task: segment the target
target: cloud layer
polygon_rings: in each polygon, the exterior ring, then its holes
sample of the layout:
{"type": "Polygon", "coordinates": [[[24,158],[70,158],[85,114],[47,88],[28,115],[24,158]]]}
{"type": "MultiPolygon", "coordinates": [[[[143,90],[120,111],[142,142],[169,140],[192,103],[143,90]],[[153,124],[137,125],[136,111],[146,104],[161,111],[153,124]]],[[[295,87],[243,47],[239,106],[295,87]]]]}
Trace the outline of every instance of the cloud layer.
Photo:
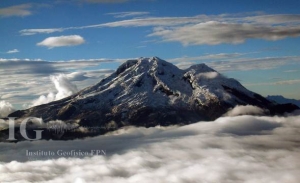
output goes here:
{"type": "Polygon", "coordinates": [[[224,117],[212,122],[201,122],[182,127],[126,128],[110,134],[84,140],[66,141],[47,141],[11,143],[0,144],[0,162],[1,182],[38,181],[50,183],[55,182],[107,182],[111,183],[118,182],[156,182],[160,183],[167,182],[181,183],[186,182],[204,182],[208,183],[223,182],[233,183],[246,182],[264,183],[268,182],[297,183],[300,178],[300,154],[299,145],[300,116],[280,117],[267,117],[239,116],[237,117],[224,117]],[[76,151],[89,152],[93,149],[104,150],[107,155],[79,157],[57,155],[57,149],[65,152],[76,151]],[[40,150],[56,152],[54,156],[26,156],[26,150],[33,152],[40,150]]]}
{"type": "Polygon", "coordinates": [[[8,101],[18,108],[24,104],[28,105],[30,103],[35,99],[43,95],[47,98],[51,98],[52,94],[48,96],[49,92],[54,94],[54,99],[57,91],[49,78],[50,75],[55,75],[64,74],[67,79],[78,86],[78,90],[99,82],[104,77],[115,71],[111,69],[104,69],[99,65],[111,62],[123,62],[123,59],[87,59],[62,61],[44,61],[40,59],[0,59],[0,99],[8,101]],[[95,70],[91,70],[91,67],[99,68],[95,70]]]}
{"type": "Polygon", "coordinates": [[[12,49],[14,50],[10,50],[5,53],[11,54],[14,53],[18,53],[20,51],[17,49],[12,49]]]}
{"type": "Polygon", "coordinates": [[[67,36],[51,37],[46,38],[46,39],[39,43],[36,44],[39,46],[45,46],[49,48],[59,47],[68,46],[74,46],[82,44],[85,42],[84,38],[78,35],[71,35],[67,36]]]}

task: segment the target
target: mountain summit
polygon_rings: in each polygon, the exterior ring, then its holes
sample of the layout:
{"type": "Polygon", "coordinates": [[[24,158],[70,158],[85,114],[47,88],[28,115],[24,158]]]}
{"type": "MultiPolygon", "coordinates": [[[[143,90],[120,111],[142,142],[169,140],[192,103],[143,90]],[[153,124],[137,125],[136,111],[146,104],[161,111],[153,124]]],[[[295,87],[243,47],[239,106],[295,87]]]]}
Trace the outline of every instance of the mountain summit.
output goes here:
{"type": "Polygon", "coordinates": [[[269,110],[270,114],[284,111],[277,109],[278,105],[253,92],[248,90],[240,84],[237,80],[226,77],[204,64],[194,65],[187,69],[181,70],[174,65],[157,57],[150,58],[142,58],[126,61],[112,74],[98,83],[64,99],[10,114],[13,117],[40,117],[45,121],[61,120],[66,123],[75,124],[79,127],[86,127],[88,132],[90,128],[101,127],[99,134],[125,126],[132,125],[149,127],[159,125],[187,124],[203,120],[212,120],[221,116],[229,110],[237,105],[253,105],[269,110]]]}

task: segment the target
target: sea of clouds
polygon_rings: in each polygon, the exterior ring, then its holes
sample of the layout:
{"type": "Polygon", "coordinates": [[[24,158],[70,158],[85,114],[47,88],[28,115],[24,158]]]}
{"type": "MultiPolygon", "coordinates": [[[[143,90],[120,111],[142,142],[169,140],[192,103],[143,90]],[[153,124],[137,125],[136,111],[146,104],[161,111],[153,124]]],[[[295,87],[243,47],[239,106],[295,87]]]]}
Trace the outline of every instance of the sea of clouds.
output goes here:
{"type": "Polygon", "coordinates": [[[238,183],[242,182],[249,183],[298,183],[300,179],[300,113],[283,117],[253,116],[249,115],[221,117],[214,121],[202,122],[180,127],[175,126],[146,128],[127,127],[103,136],[71,141],[27,141],[16,143],[0,143],[0,182],[20,182],[24,183],[28,182],[79,183],[95,182],[108,183],[145,183],[149,182],[163,183],[167,182],[176,183],[219,183],[238,183]],[[63,156],[57,152],[59,149],[61,152],[101,150],[106,153],[96,155],[77,156],[71,155],[63,156]],[[38,151],[55,152],[52,156],[28,156],[25,151],[34,152],[38,151]]]}

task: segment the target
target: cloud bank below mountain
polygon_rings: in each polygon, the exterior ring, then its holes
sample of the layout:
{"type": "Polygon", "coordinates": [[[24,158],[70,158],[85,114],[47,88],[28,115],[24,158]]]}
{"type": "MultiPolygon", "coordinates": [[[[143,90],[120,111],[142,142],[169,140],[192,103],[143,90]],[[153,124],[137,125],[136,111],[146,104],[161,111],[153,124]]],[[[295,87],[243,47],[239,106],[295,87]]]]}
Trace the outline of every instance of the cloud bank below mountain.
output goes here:
{"type": "Polygon", "coordinates": [[[154,128],[125,128],[104,136],[72,141],[49,141],[21,142],[16,144],[4,143],[0,144],[0,162],[1,182],[17,182],[22,179],[26,182],[36,181],[49,182],[94,182],[159,182],[204,182],[208,183],[219,182],[254,182],[258,183],[269,182],[296,183],[300,178],[300,152],[299,145],[300,116],[278,117],[259,117],[247,116],[223,117],[211,122],[201,122],[182,127],[154,128]],[[88,157],[60,156],[56,155],[52,156],[34,156],[29,158],[37,158],[37,161],[29,161],[25,151],[54,151],[60,150],[68,152],[72,150],[90,151],[94,149],[105,149],[106,155],[88,157]]]}

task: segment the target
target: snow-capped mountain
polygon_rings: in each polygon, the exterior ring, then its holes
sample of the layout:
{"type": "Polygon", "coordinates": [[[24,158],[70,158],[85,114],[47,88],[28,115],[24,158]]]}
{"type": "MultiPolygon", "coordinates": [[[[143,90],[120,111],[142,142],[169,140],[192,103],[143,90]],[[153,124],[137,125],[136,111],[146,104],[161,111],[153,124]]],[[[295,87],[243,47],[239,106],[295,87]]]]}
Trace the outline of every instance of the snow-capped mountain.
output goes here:
{"type": "Polygon", "coordinates": [[[90,133],[90,129],[97,129],[99,134],[127,125],[144,126],[148,127],[159,125],[187,124],[203,120],[211,120],[219,117],[233,107],[237,105],[254,105],[269,110],[271,114],[278,112],[283,112],[282,109],[278,110],[275,104],[261,96],[248,90],[240,84],[237,80],[225,77],[221,74],[204,64],[198,64],[184,70],[179,69],[176,66],[157,57],[151,58],[142,58],[126,61],[112,74],[98,83],[64,99],[35,107],[26,110],[13,112],[10,116],[17,117],[40,117],[45,121],[61,120],[67,123],[71,123],[83,128],[86,133],[90,133]]]}

